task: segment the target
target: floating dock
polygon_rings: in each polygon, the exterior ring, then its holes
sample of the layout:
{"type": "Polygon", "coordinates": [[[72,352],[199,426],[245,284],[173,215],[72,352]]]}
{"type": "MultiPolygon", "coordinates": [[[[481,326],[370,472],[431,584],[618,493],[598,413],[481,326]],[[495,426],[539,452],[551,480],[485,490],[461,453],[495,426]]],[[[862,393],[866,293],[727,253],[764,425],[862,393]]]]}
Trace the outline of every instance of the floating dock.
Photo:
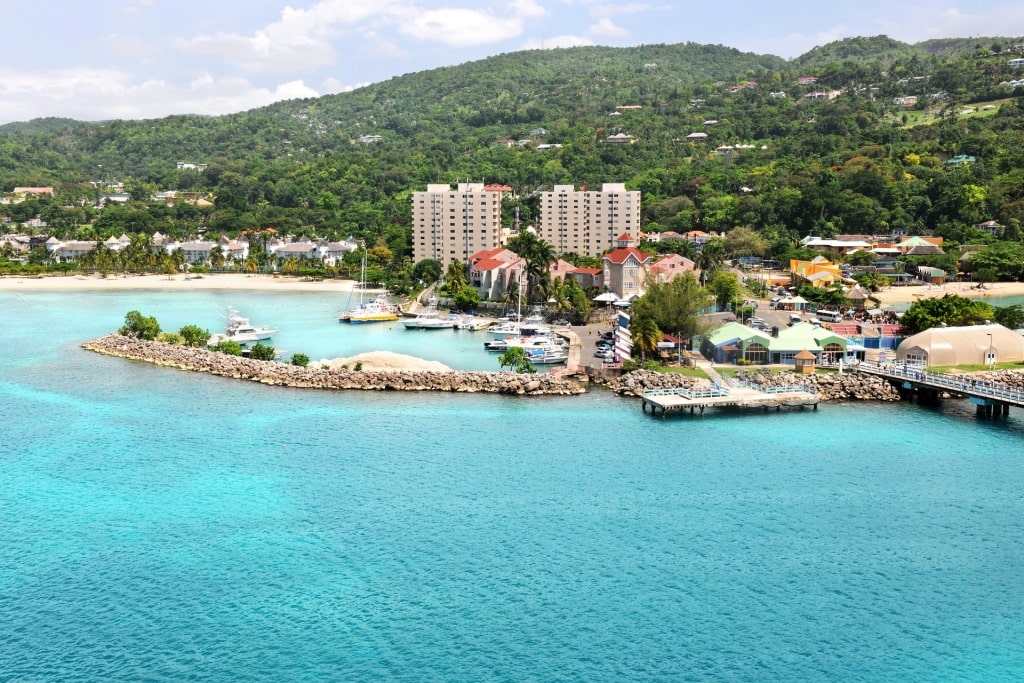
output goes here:
{"type": "Polygon", "coordinates": [[[813,387],[791,386],[756,388],[748,383],[729,387],[716,383],[710,389],[700,390],[691,390],[683,388],[645,390],[641,397],[642,411],[646,413],[649,406],[653,415],[659,414],[663,417],[670,411],[682,411],[688,409],[692,415],[697,412],[702,416],[708,407],[726,407],[761,408],[766,411],[773,409],[777,411],[784,407],[796,407],[803,408],[809,406],[816,410],[820,400],[813,387]]]}

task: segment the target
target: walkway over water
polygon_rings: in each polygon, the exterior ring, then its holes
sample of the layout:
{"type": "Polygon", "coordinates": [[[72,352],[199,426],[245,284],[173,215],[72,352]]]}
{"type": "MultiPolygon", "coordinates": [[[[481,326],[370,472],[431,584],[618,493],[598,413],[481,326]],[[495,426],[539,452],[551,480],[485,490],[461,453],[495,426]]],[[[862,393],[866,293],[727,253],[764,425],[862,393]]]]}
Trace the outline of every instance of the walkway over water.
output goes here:
{"type": "Polygon", "coordinates": [[[1024,391],[1017,390],[1002,384],[960,376],[929,372],[923,364],[896,362],[881,364],[873,362],[862,362],[852,368],[857,371],[882,377],[900,385],[904,389],[916,391],[922,396],[936,401],[941,393],[946,393],[967,397],[976,407],[977,416],[1008,415],[1010,406],[1024,407],[1024,391]]]}
{"type": "Polygon", "coordinates": [[[662,417],[670,410],[683,410],[689,408],[691,415],[697,409],[702,416],[707,407],[725,407],[762,408],[766,411],[772,408],[779,410],[784,406],[795,407],[813,406],[816,411],[819,400],[815,388],[799,385],[759,388],[745,382],[735,382],[730,387],[716,381],[710,389],[698,390],[690,390],[685,388],[651,389],[644,391],[641,397],[643,412],[650,406],[652,415],[656,415],[660,409],[662,417]]]}

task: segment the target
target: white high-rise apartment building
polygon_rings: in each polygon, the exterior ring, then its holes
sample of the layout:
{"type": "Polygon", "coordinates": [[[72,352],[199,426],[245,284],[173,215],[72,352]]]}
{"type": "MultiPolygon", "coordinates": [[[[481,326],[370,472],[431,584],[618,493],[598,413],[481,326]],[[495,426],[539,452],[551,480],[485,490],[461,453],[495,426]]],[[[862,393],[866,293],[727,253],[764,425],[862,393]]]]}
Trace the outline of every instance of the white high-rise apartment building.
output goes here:
{"type": "Polygon", "coordinates": [[[429,184],[426,191],[415,191],[412,196],[412,228],[414,260],[435,259],[447,267],[453,261],[466,262],[470,255],[482,250],[501,247],[501,191],[486,190],[483,183],[458,183],[456,190],[447,184],[429,184]]]}
{"type": "Polygon", "coordinates": [[[626,232],[637,239],[640,227],[640,209],[641,193],[637,191],[626,191],[624,183],[604,183],[600,191],[587,191],[584,187],[577,190],[571,185],[555,185],[553,191],[541,193],[541,208],[539,224],[536,228],[539,237],[550,244],[557,254],[572,253],[590,256],[598,256],[615,247],[617,238],[626,232]]]}

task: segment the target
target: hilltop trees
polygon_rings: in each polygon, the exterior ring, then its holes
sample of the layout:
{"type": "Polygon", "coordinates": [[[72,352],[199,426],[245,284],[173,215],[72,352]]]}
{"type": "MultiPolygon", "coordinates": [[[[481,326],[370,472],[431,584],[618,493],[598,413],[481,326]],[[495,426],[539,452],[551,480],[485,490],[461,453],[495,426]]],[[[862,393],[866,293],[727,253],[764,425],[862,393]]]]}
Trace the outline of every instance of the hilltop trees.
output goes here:
{"type": "MultiPolygon", "coordinates": [[[[697,261],[709,282],[726,258],[769,255],[783,261],[805,236],[898,231],[944,236],[949,244],[992,245],[992,252],[965,261],[971,271],[1002,279],[1024,276],[1012,252],[1022,248],[1024,131],[1019,125],[1024,106],[1003,83],[1012,75],[1002,56],[988,54],[961,40],[923,47],[867,37],[818,48],[794,63],[719,47],[688,44],[530,51],[404,76],[350,93],[286,102],[228,117],[178,117],[108,126],[71,122],[0,127],[4,186],[28,185],[27,178],[54,179],[55,199],[30,199],[8,207],[14,223],[41,216],[52,235],[92,240],[131,234],[130,250],[98,250],[81,261],[96,268],[160,271],[183,267],[182,254],[173,255],[171,268],[144,240],[157,231],[180,240],[208,231],[230,235],[273,225],[283,236],[359,240],[375,245],[370,280],[383,280],[394,289],[436,280],[434,268],[411,270],[409,191],[425,184],[471,178],[510,185],[516,196],[503,196],[502,227],[534,222],[539,214],[538,190],[560,183],[595,186],[614,179],[644,192],[641,222],[634,232],[714,230],[724,234],[695,254],[691,242],[667,240],[653,245],[658,252],[677,252],[697,261]],[[98,208],[94,173],[99,163],[132,193],[129,203],[98,208]],[[210,160],[204,169],[175,169],[182,150],[201,150],[210,160]],[[635,145],[609,145],[602,141],[618,130],[637,136],[635,145]],[[991,235],[973,227],[996,219],[1006,230],[991,235]],[[154,197],[161,189],[180,192],[173,206],[154,197]],[[372,144],[348,144],[370,131],[384,136],[372,144]],[[803,98],[818,90],[843,90],[836,98],[803,98]],[[797,73],[814,71],[819,83],[796,83],[797,73]],[[636,110],[608,112],[612,101],[636,104],[636,110]],[[919,98],[912,107],[892,102],[905,95],[919,98]],[[708,136],[702,143],[687,139],[697,129],[708,136]],[[563,147],[538,149],[540,143],[557,143],[563,147]]],[[[509,246],[526,259],[530,298],[541,299],[546,270],[557,254],[543,251],[534,234],[523,229],[509,246]]],[[[246,271],[261,272],[271,266],[266,243],[254,238],[246,271]]],[[[335,274],[353,276],[359,264],[349,262],[335,274]]],[[[225,254],[213,251],[210,265],[220,269],[225,254]]]]}

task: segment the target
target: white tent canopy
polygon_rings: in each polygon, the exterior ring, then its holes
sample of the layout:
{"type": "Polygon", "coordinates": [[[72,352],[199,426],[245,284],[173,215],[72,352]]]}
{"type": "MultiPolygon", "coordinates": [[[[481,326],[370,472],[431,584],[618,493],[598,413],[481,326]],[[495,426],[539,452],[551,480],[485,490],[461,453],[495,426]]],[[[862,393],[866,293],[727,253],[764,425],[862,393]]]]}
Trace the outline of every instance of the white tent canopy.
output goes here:
{"type": "Polygon", "coordinates": [[[594,297],[593,301],[597,302],[608,303],[614,302],[618,300],[618,296],[614,293],[610,292],[606,292],[594,297]]]}

